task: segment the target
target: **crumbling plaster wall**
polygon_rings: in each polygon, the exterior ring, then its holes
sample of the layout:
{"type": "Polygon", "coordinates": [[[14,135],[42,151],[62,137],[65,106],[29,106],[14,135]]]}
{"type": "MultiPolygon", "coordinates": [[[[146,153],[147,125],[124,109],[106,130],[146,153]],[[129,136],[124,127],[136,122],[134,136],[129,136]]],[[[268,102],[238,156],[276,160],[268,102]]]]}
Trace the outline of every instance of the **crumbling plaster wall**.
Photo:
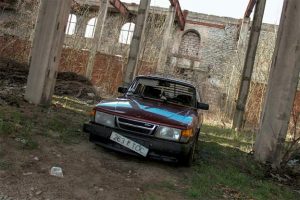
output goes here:
{"type": "MultiPolygon", "coordinates": [[[[178,26],[174,25],[171,42],[171,47],[167,55],[167,67],[166,72],[170,74],[175,74],[195,82],[201,90],[204,101],[210,103],[212,112],[224,110],[230,101],[230,109],[232,109],[234,100],[235,100],[238,86],[238,81],[243,64],[239,62],[239,54],[237,46],[238,42],[241,20],[223,17],[213,16],[199,13],[189,12],[185,29],[184,31],[179,30],[178,26]],[[199,52],[193,54],[192,56],[180,55],[180,51],[183,35],[190,31],[199,35],[199,40],[192,40],[187,39],[184,48],[190,48],[199,49],[199,52]],[[198,44],[199,48],[195,48],[198,44]]],[[[117,74],[120,80],[126,67],[129,45],[119,43],[119,36],[122,25],[128,22],[135,22],[134,14],[130,19],[123,18],[118,12],[110,8],[106,21],[101,43],[99,46],[93,77],[94,82],[100,87],[102,87],[101,82],[109,82],[104,80],[110,73],[117,74]]],[[[93,40],[89,38],[84,37],[85,30],[88,20],[97,16],[97,9],[93,8],[87,12],[79,12],[75,10],[71,12],[77,16],[76,35],[67,35],[65,41],[65,48],[62,60],[62,71],[70,71],[84,73],[87,61],[87,55],[93,40]],[[80,64],[76,64],[81,56],[80,64]],[[74,58],[76,62],[71,61],[74,58]]],[[[168,9],[158,8],[154,7],[151,12],[146,29],[145,45],[143,49],[140,64],[140,73],[154,73],[164,32],[163,26],[168,9]]],[[[22,12],[11,10],[6,10],[1,12],[0,23],[0,36],[8,35],[16,37],[26,42],[26,51],[22,48],[24,62],[27,62],[26,55],[29,55],[31,36],[35,19],[32,14],[29,21],[25,19],[20,21],[27,26],[8,26],[10,21],[19,20],[26,15],[22,12]]],[[[264,82],[267,78],[261,74],[267,74],[271,61],[276,35],[276,27],[269,25],[264,25],[262,31],[253,78],[257,82],[264,82]]],[[[10,46],[10,54],[17,54],[18,49],[14,52],[13,48],[20,45],[10,45],[13,39],[5,40],[2,37],[0,47],[10,46]]],[[[129,9],[135,12],[139,6],[130,4],[129,9]]],[[[109,93],[118,86],[109,87],[109,93]]],[[[8,55],[1,52],[1,56],[8,55]]],[[[23,10],[29,9],[23,6],[23,10]]]]}
{"type": "MultiPolygon", "coordinates": [[[[237,42],[239,27],[239,20],[230,18],[225,18],[189,12],[187,19],[187,23],[184,31],[176,30],[173,35],[173,41],[174,41],[170,55],[169,64],[170,71],[178,71],[179,75],[181,73],[188,79],[197,83],[202,91],[203,99],[211,105],[211,111],[214,112],[224,107],[226,94],[227,90],[226,86],[234,66],[237,65],[237,42]],[[195,45],[199,45],[199,53],[192,57],[180,55],[181,50],[183,44],[185,49],[186,46],[191,45],[191,40],[187,40],[187,44],[182,43],[183,35],[191,32],[189,31],[198,33],[200,37],[200,43],[195,45]]],[[[199,42],[196,39],[195,42],[199,42]]]]}

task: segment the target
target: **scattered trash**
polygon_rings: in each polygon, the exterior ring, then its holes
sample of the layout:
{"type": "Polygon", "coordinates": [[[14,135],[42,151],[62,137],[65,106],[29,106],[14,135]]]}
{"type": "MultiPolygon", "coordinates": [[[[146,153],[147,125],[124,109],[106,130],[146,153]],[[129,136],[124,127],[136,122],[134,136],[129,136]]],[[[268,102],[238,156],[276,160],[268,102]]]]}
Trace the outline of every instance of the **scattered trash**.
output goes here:
{"type": "Polygon", "coordinates": [[[36,161],[39,161],[39,159],[36,155],[33,159],[36,161]]]}
{"type": "Polygon", "coordinates": [[[42,191],[38,191],[34,194],[39,195],[43,192],[42,191]]]}
{"type": "Polygon", "coordinates": [[[62,177],[61,178],[63,177],[63,173],[62,168],[58,167],[52,167],[50,171],[50,175],[58,177],[62,177]]]}
{"type": "Polygon", "coordinates": [[[27,143],[27,140],[20,138],[18,138],[14,139],[18,142],[22,142],[20,143],[25,144],[27,143]]]}
{"type": "Polygon", "coordinates": [[[295,159],[291,160],[287,163],[287,165],[292,166],[294,166],[298,164],[299,162],[299,160],[295,159]]]}
{"type": "Polygon", "coordinates": [[[31,172],[27,172],[22,174],[25,176],[28,176],[34,174],[31,172]]]}
{"type": "Polygon", "coordinates": [[[93,98],[95,97],[95,94],[93,93],[87,93],[87,96],[93,98]]]}

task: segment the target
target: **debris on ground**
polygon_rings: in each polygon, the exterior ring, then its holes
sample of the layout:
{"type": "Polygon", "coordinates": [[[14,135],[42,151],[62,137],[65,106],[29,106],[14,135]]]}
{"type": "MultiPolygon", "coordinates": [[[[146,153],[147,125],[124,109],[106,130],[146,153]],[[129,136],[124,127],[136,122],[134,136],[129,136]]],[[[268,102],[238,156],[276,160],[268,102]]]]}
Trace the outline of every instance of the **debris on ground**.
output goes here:
{"type": "MultiPolygon", "coordinates": [[[[21,101],[23,101],[27,81],[27,77],[29,72],[29,65],[25,64],[18,63],[10,60],[6,60],[0,59],[0,88],[1,86],[0,95],[0,106],[5,104],[14,106],[19,107],[21,101]]],[[[101,99],[97,92],[89,80],[82,76],[72,72],[58,72],[57,79],[54,94],[75,97],[81,100],[84,100],[92,104],[95,103],[101,99]]]]}
{"type": "Polygon", "coordinates": [[[63,176],[63,172],[61,167],[52,167],[50,171],[50,175],[62,178],[63,176]]]}

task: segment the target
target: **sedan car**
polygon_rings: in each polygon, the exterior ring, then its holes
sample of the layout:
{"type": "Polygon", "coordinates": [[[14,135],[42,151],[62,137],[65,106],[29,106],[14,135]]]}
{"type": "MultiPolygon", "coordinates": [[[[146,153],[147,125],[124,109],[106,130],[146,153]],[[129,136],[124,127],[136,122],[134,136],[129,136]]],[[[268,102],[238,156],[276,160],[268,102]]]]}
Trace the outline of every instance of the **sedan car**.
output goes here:
{"type": "Polygon", "coordinates": [[[129,88],[121,87],[117,90],[124,95],[114,99],[104,100],[95,106],[92,112],[90,121],[84,124],[84,131],[88,133],[90,141],[107,148],[133,155],[152,158],[161,160],[178,162],[190,166],[193,160],[202,122],[202,115],[200,110],[209,110],[209,105],[201,102],[199,93],[194,85],[185,81],[171,78],[166,78],[155,76],[137,76],[129,88]]]}

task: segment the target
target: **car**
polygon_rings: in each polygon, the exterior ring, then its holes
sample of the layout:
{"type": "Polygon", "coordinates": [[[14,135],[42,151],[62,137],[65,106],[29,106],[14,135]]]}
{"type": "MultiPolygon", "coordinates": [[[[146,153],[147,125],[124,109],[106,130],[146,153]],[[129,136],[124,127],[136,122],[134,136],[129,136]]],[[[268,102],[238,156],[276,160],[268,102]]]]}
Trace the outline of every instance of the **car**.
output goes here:
{"type": "Polygon", "coordinates": [[[203,119],[201,110],[209,110],[209,105],[201,102],[200,94],[195,86],[189,82],[173,78],[168,78],[157,76],[137,76],[130,85],[129,87],[119,87],[118,92],[122,93],[122,96],[114,99],[103,100],[94,107],[92,112],[90,121],[84,124],[83,130],[89,134],[90,141],[101,146],[121,152],[138,156],[173,162],[178,162],[188,166],[192,165],[203,119]]]}

